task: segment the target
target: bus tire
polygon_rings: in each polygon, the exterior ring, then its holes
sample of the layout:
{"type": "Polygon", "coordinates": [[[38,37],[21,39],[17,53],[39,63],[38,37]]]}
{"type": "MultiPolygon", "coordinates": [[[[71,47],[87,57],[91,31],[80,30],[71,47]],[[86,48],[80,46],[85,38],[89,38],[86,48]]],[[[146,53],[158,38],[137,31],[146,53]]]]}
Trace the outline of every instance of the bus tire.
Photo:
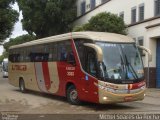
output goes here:
{"type": "Polygon", "coordinates": [[[73,85],[72,85],[68,87],[67,92],[67,99],[69,103],[75,105],[79,105],[81,103],[78,97],[78,93],[75,86],[73,85]]]}
{"type": "Polygon", "coordinates": [[[24,93],[26,92],[25,83],[23,79],[20,79],[19,83],[19,87],[21,92],[24,93]]]}

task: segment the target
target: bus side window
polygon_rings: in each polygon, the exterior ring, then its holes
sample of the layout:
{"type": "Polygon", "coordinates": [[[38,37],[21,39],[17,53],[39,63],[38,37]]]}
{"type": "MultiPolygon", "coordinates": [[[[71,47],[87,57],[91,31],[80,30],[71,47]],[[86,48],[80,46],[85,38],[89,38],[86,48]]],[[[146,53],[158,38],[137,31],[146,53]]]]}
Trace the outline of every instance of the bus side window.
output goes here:
{"type": "Polygon", "coordinates": [[[29,55],[30,51],[30,47],[26,47],[25,50],[26,48],[25,56],[24,60],[25,58],[25,62],[30,62],[30,58],[29,55]]]}
{"type": "Polygon", "coordinates": [[[67,55],[66,48],[63,46],[60,51],[60,61],[66,61],[67,55]]]}
{"type": "Polygon", "coordinates": [[[67,62],[71,64],[75,65],[76,63],[73,51],[71,51],[67,53],[67,62]]]}
{"type": "Polygon", "coordinates": [[[15,50],[9,50],[9,61],[12,62],[13,62],[13,51],[15,50]]]}
{"type": "Polygon", "coordinates": [[[93,76],[95,76],[96,78],[97,74],[97,65],[96,54],[94,50],[90,49],[89,50],[87,56],[87,66],[86,64],[87,68],[87,72],[93,76]]]}
{"type": "Polygon", "coordinates": [[[13,59],[13,62],[20,62],[20,54],[18,49],[15,49],[13,55],[12,53],[13,57],[12,55],[13,59]]]}
{"type": "Polygon", "coordinates": [[[33,52],[30,52],[30,56],[29,54],[31,61],[32,62],[47,62],[49,57],[49,51],[47,51],[46,47],[47,49],[47,46],[41,45],[36,45],[38,46],[34,46],[33,50],[34,48],[33,52]]]}
{"type": "Polygon", "coordinates": [[[63,42],[59,42],[58,45],[58,60],[61,61],[66,61],[66,56],[67,52],[66,54],[66,48],[63,42]]]}
{"type": "Polygon", "coordinates": [[[15,49],[13,55],[13,62],[20,62],[20,50],[19,49],[15,49]]]}
{"type": "Polygon", "coordinates": [[[69,58],[67,57],[71,57],[70,58],[72,57],[73,58],[69,60],[73,60],[71,61],[75,60],[71,45],[71,41],[69,40],[61,42],[58,43],[59,48],[58,46],[58,60],[61,61],[67,62],[69,58]]]}
{"type": "Polygon", "coordinates": [[[53,44],[47,44],[43,47],[45,47],[44,51],[46,55],[45,56],[45,60],[49,62],[52,61],[53,61],[53,44]],[[47,57],[47,55],[48,55],[48,56],[47,57]]]}
{"type": "Polygon", "coordinates": [[[19,62],[23,62],[24,60],[24,49],[20,49],[22,50],[19,50],[20,55],[19,58],[19,62]]]}
{"type": "Polygon", "coordinates": [[[87,71],[87,67],[86,64],[87,66],[87,62],[86,59],[87,61],[86,56],[87,58],[86,53],[86,47],[82,44],[87,43],[92,43],[92,41],[88,39],[75,39],[75,44],[77,49],[78,55],[79,56],[82,67],[85,71],[87,71]]]}
{"type": "Polygon", "coordinates": [[[53,42],[55,43],[52,43],[52,47],[51,51],[52,49],[51,53],[53,58],[53,61],[57,61],[58,57],[57,59],[58,53],[57,55],[58,51],[57,53],[58,49],[58,47],[57,42],[53,42]]]}

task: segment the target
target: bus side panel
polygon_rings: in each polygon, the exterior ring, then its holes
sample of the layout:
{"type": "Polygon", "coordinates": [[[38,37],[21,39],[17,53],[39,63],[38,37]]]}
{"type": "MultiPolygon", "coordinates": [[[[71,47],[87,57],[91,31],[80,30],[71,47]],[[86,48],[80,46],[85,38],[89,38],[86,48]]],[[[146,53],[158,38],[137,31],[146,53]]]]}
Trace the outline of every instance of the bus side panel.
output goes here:
{"type": "Polygon", "coordinates": [[[9,82],[10,84],[16,87],[19,87],[19,81],[16,79],[18,78],[16,74],[18,74],[14,71],[13,66],[13,65],[10,61],[9,63],[8,71],[9,73],[9,77],[8,75],[9,82]]]}
{"type": "Polygon", "coordinates": [[[84,79],[83,80],[84,76],[83,78],[81,77],[85,75],[83,74],[78,66],[74,66],[65,62],[58,62],[57,65],[59,77],[60,83],[59,88],[58,95],[66,96],[66,91],[67,83],[72,83],[76,88],[78,92],[79,99],[82,100],[86,101],[88,96],[88,92],[86,91],[86,87],[87,85],[84,79]]]}
{"type": "Polygon", "coordinates": [[[79,96],[82,101],[93,102],[93,103],[97,103],[99,102],[98,91],[98,87],[95,85],[98,81],[94,78],[90,76],[89,76],[86,74],[80,69],[76,71],[75,70],[75,75],[77,88],[79,93],[79,96]]]}
{"type": "Polygon", "coordinates": [[[64,62],[57,62],[57,68],[59,80],[59,83],[58,88],[59,88],[57,93],[56,94],[61,96],[65,96],[65,90],[66,76],[66,72],[65,71],[66,67],[66,63],[64,62]]]}
{"type": "Polygon", "coordinates": [[[48,63],[47,62],[43,63],[45,62],[36,62],[34,63],[35,67],[35,74],[37,83],[40,90],[47,93],[48,91],[47,90],[49,89],[50,83],[49,84],[50,80],[49,74],[48,70],[49,71],[48,67],[48,63]]]}
{"type": "Polygon", "coordinates": [[[14,86],[19,87],[19,81],[21,77],[23,79],[25,83],[25,87],[28,89],[38,91],[40,91],[38,87],[38,85],[36,79],[35,70],[34,63],[11,63],[10,61],[9,66],[9,80],[10,84],[12,84],[14,86]]]}
{"type": "Polygon", "coordinates": [[[34,63],[28,62],[30,63],[26,63],[27,67],[27,73],[24,73],[23,77],[24,77],[25,84],[28,85],[26,87],[31,90],[38,91],[40,91],[36,78],[35,67],[34,63]],[[26,82],[27,81],[29,82],[26,82]]]}
{"type": "MultiPolygon", "coordinates": [[[[68,83],[72,83],[76,88],[78,92],[79,99],[85,101],[87,101],[89,97],[88,87],[89,88],[86,79],[85,81],[85,76],[83,72],[81,70],[78,65],[75,66],[67,63],[65,62],[58,62],[57,65],[59,77],[60,83],[59,88],[58,95],[65,96],[66,96],[67,84],[68,83]]],[[[94,100],[93,98],[92,100],[94,100]]]]}
{"type": "Polygon", "coordinates": [[[58,73],[57,64],[56,62],[48,62],[49,75],[50,79],[50,87],[48,91],[50,93],[55,93],[55,95],[58,91],[60,87],[58,86],[60,86],[60,82],[58,73]]]}
{"type": "Polygon", "coordinates": [[[59,88],[61,90],[57,66],[57,63],[55,62],[36,62],[30,63],[32,62],[24,63],[11,63],[10,61],[9,66],[9,83],[16,87],[19,87],[19,82],[20,78],[24,78],[22,79],[24,80],[26,89],[37,91],[46,92],[46,93],[62,95],[64,96],[60,90],[58,94],[58,92],[59,88]]]}
{"type": "MultiPolygon", "coordinates": [[[[43,92],[53,94],[59,94],[57,93],[59,88],[60,88],[59,83],[60,83],[59,78],[57,67],[57,63],[55,62],[35,62],[35,73],[36,79],[39,89],[43,92]]],[[[61,95],[60,93],[59,95],[61,95]]]]}
{"type": "MultiPolygon", "coordinates": [[[[98,80],[96,78],[89,76],[88,79],[88,87],[89,95],[87,96],[91,96],[87,99],[91,102],[98,103],[99,103],[99,98],[98,95],[99,97],[98,92],[98,87],[95,85],[98,84],[98,80]]],[[[87,76],[86,74],[85,76],[87,76]]]]}

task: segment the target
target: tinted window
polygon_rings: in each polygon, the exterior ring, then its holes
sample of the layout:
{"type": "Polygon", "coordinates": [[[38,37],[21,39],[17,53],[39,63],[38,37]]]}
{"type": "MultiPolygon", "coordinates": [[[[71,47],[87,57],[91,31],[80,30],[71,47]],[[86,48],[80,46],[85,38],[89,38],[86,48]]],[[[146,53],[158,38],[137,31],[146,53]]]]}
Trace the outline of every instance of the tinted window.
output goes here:
{"type": "Polygon", "coordinates": [[[68,56],[70,60],[74,60],[74,57],[71,46],[71,42],[68,40],[69,41],[58,42],[50,43],[39,45],[35,45],[27,47],[15,49],[10,50],[9,53],[9,60],[12,62],[40,62],[57,61],[66,61],[67,59],[67,55],[70,55],[68,56]]]}
{"type": "Polygon", "coordinates": [[[141,6],[140,4],[139,11],[139,21],[145,20],[144,19],[144,4],[142,4],[141,6]]]}
{"type": "Polygon", "coordinates": [[[81,63],[83,69],[86,70],[86,63],[87,65],[86,60],[86,49],[84,45],[82,44],[87,43],[92,43],[92,40],[84,39],[78,39],[76,40],[75,41],[75,42],[77,50],[81,63]]]}
{"type": "Polygon", "coordinates": [[[20,60],[20,51],[17,49],[12,50],[14,49],[10,50],[11,51],[9,55],[9,61],[14,62],[19,62],[20,60]]]}
{"type": "Polygon", "coordinates": [[[96,2],[95,0],[90,0],[91,6],[91,10],[95,8],[96,2]]]}
{"type": "Polygon", "coordinates": [[[160,0],[155,0],[155,16],[159,16],[160,14],[160,0]]]}
{"type": "Polygon", "coordinates": [[[95,49],[88,48],[87,53],[87,65],[86,63],[87,67],[87,72],[93,76],[95,76],[96,78],[97,74],[97,63],[96,54],[94,50],[95,49]]]}
{"type": "Polygon", "coordinates": [[[134,8],[136,7],[132,8],[131,13],[131,23],[135,23],[136,21],[136,8],[134,8]]]}
{"type": "MultiPolygon", "coordinates": [[[[70,56],[74,54],[73,53],[71,45],[71,41],[67,40],[69,41],[60,42],[56,43],[58,44],[58,60],[61,61],[67,61],[67,58],[69,54],[70,56]]],[[[74,57],[74,56],[73,55],[73,57],[74,57]]]]}
{"type": "Polygon", "coordinates": [[[85,14],[86,10],[86,2],[85,1],[81,3],[81,15],[85,14]]]}

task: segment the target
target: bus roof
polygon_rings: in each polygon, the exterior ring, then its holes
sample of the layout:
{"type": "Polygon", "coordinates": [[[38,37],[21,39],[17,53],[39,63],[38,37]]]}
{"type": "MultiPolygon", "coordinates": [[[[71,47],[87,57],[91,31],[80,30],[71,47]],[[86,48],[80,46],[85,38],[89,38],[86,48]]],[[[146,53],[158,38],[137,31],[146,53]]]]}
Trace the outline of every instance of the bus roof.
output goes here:
{"type": "Polygon", "coordinates": [[[87,31],[85,32],[74,32],[58,35],[44,38],[32,41],[17,45],[11,46],[10,49],[23,47],[28,46],[30,46],[40,44],[48,43],[53,42],[66,40],[71,39],[81,38],[86,39],[90,39],[94,41],[112,42],[121,43],[134,43],[134,40],[130,37],[123,35],[113,33],[101,32],[95,32],[87,31]]]}

